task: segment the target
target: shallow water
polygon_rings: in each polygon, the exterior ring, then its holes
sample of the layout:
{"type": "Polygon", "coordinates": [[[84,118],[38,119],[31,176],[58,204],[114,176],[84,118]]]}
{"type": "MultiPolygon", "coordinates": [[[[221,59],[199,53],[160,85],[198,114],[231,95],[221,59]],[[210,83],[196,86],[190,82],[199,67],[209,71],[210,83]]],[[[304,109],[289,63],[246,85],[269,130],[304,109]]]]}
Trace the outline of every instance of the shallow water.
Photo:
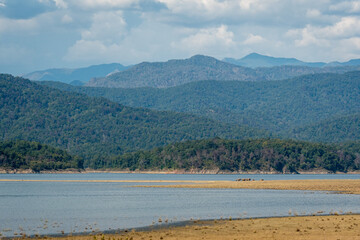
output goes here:
{"type": "MultiPolygon", "coordinates": [[[[82,232],[103,231],[111,229],[121,229],[148,226],[154,223],[159,224],[159,217],[163,222],[175,222],[192,219],[201,219],[254,217],[285,216],[292,214],[310,214],[320,211],[325,213],[336,212],[349,212],[360,213],[360,195],[331,194],[324,192],[265,190],[231,189],[182,189],[160,188],[138,188],[128,187],[136,183],[56,182],[0,182],[0,232],[5,236],[13,236],[24,231],[27,235],[42,234],[57,234],[75,232],[82,232]]],[[[0,175],[0,179],[20,179],[59,180],[63,179],[80,180],[233,180],[237,178],[248,178],[272,180],[279,179],[326,179],[343,178],[359,179],[360,175],[230,175],[185,175],[163,174],[131,174],[95,173],[93,174],[7,174],[0,175]]]]}

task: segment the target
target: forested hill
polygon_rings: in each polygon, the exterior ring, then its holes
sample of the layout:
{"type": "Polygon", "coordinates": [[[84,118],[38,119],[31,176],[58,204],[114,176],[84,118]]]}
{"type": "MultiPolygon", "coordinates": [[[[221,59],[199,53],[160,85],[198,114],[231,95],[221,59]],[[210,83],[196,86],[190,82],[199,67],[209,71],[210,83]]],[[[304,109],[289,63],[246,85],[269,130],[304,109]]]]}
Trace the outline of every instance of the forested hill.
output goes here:
{"type": "Polygon", "coordinates": [[[19,139],[31,141],[35,141],[68,150],[72,154],[79,154],[88,158],[93,157],[113,155],[140,149],[146,149],[186,140],[207,138],[218,136],[225,138],[243,138],[263,136],[263,132],[258,131],[248,128],[225,124],[192,115],[167,112],[158,112],[149,110],[126,107],[102,98],[96,98],[76,93],[69,93],[37,84],[25,79],[2,74],[0,78],[0,140],[19,139]]]}
{"type": "MultiPolygon", "coordinates": [[[[188,112],[218,120],[224,122],[240,124],[248,124],[254,127],[267,129],[276,133],[283,132],[288,137],[294,137],[294,134],[287,134],[292,129],[319,123],[335,117],[351,115],[360,112],[360,71],[341,74],[317,74],[307,75],[287,80],[262,82],[216,81],[204,81],[191,83],[176,87],[164,89],[146,88],[129,89],[117,88],[110,89],[106,88],[74,87],[67,85],[55,83],[44,83],[63,90],[79,92],[94,96],[101,96],[129,106],[150,108],[158,110],[169,110],[179,112],[188,112]]],[[[331,128],[317,131],[323,132],[327,131],[332,137],[340,129],[331,124],[331,128]]],[[[296,136],[302,136],[308,140],[319,140],[324,138],[309,134],[297,134],[296,136]]],[[[336,141],[349,140],[356,136],[349,133],[349,139],[346,135],[335,137],[336,141]]],[[[326,126],[322,124],[317,126],[321,128],[326,126]]],[[[344,124],[343,131],[347,130],[344,124]]]]}
{"type": "Polygon", "coordinates": [[[21,141],[17,140],[18,141],[0,141],[0,168],[7,170],[23,170],[30,169],[35,172],[39,172],[45,170],[63,170],[71,168],[72,169],[83,169],[83,159],[79,157],[69,155],[66,151],[38,143],[34,142],[21,141]]]}
{"type": "Polygon", "coordinates": [[[328,145],[298,141],[270,139],[248,140],[225,140],[216,138],[209,140],[188,141],[154,149],[150,151],[141,151],[133,153],[129,153],[113,158],[105,164],[98,162],[98,167],[113,167],[133,170],[137,169],[142,170],[176,169],[201,171],[202,170],[215,170],[236,172],[239,171],[269,171],[283,173],[293,173],[304,171],[324,170],[332,172],[346,172],[360,169],[360,154],[353,149],[359,149],[359,145],[355,146],[348,145],[344,146],[334,145],[328,145]]]}
{"type": "Polygon", "coordinates": [[[349,141],[360,140],[360,112],[345,116],[331,118],[320,122],[293,129],[288,135],[298,139],[314,141],[329,142],[340,142],[349,141]]]}
{"type": "Polygon", "coordinates": [[[206,80],[225,81],[252,81],[279,80],[306,74],[334,72],[335,73],[342,73],[353,70],[360,70],[360,66],[329,67],[325,68],[318,68],[303,66],[279,66],[268,68],[257,68],[255,69],[239,66],[218,60],[207,56],[197,55],[188,59],[180,60],[170,60],[166,62],[160,62],[152,63],[146,62],[138,64],[126,70],[112,74],[104,78],[95,78],[86,84],[87,86],[98,87],[106,87],[110,88],[114,87],[131,88],[145,87],[164,88],[177,86],[188,83],[206,80]]]}

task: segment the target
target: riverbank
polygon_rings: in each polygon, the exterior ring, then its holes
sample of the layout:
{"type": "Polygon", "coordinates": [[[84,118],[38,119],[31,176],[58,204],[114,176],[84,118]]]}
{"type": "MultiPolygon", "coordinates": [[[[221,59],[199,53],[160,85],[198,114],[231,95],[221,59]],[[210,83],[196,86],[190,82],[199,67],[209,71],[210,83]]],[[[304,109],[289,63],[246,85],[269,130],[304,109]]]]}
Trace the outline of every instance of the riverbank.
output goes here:
{"type": "Polygon", "coordinates": [[[130,239],[134,240],[147,239],[165,239],[169,240],[182,239],[190,240],[199,239],[225,239],[223,240],[232,239],[321,239],[360,239],[360,215],[336,215],[327,216],[312,216],[282,217],[234,220],[229,219],[225,220],[194,221],[185,226],[171,226],[152,230],[151,228],[145,231],[133,230],[125,231],[115,234],[93,234],[77,236],[51,237],[41,238],[44,239],[64,240],[107,239],[130,239]]]}
{"type": "MultiPolygon", "coordinates": [[[[28,169],[8,169],[0,168],[0,174],[73,174],[77,173],[81,174],[94,173],[127,173],[132,174],[130,173],[145,174],[196,174],[194,175],[201,174],[230,174],[234,175],[243,174],[293,174],[295,173],[286,172],[286,173],[274,171],[262,171],[258,170],[254,171],[238,171],[234,172],[228,171],[222,171],[217,169],[211,170],[197,170],[199,169],[185,170],[181,169],[175,170],[133,170],[135,171],[127,170],[105,169],[97,170],[99,169],[78,169],[56,170],[48,170],[37,172],[32,171],[34,170],[28,169]]],[[[308,175],[317,174],[360,174],[360,171],[338,172],[334,173],[323,169],[317,169],[313,170],[305,171],[300,171],[296,174],[310,174],[308,175]]]]}

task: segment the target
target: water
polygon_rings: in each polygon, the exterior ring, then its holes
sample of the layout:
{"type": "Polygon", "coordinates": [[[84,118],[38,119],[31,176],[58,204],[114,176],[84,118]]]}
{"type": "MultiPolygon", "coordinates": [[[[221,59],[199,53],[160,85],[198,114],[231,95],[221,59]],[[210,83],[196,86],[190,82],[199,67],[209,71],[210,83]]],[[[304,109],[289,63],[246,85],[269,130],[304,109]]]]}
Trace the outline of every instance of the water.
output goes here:
{"type": "MultiPolygon", "coordinates": [[[[325,213],[336,212],[349,212],[360,213],[360,195],[333,194],[324,192],[233,189],[182,189],[160,188],[140,188],[128,187],[140,183],[107,183],[85,182],[0,182],[0,231],[3,236],[13,236],[24,231],[27,235],[44,234],[62,234],[60,233],[103,231],[113,229],[126,229],[159,224],[159,217],[163,222],[176,222],[193,219],[235,218],[252,217],[285,216],[289,215],[289,211],[293,214],[310,214],[320,211],[325,213]]],[[[233,180],[237,178],[274,179],[342,179],[346,178],[359,179],[360,175],[231,175],[209,175],[133,174],[97,173],[93,174],[6,174],[0,175],[0,179],[17,179],[60,180],[64,179],[79,180],[233,180]]]]}

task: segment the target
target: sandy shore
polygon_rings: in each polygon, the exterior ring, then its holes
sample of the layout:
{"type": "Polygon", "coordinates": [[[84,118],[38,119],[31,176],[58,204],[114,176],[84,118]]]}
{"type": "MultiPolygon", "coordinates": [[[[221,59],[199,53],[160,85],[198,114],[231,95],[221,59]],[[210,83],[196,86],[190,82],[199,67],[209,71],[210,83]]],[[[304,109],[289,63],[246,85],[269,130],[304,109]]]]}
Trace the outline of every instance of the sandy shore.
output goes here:
{"type": "Polygon", "coordinates": [[[167,227],[154,230],[142,231],[129,230],[129,231],[116,234],[104,234],[77,236],[71,236],[52,238],[47,237],[46,239],[69,240],[83,240],[88,239],[95,240],[108,239],[123,240],[168,239],[168,240],[183,239],[191,240],[198,239],[204,239],[215,240],[222,239],[226,240],[243,239],[360,239],[360,215],[334,215],[330,216],[318,216],[267,218],[236,220],[228,220],[196,221],[190,225],[177,227],[167,227]]]}

